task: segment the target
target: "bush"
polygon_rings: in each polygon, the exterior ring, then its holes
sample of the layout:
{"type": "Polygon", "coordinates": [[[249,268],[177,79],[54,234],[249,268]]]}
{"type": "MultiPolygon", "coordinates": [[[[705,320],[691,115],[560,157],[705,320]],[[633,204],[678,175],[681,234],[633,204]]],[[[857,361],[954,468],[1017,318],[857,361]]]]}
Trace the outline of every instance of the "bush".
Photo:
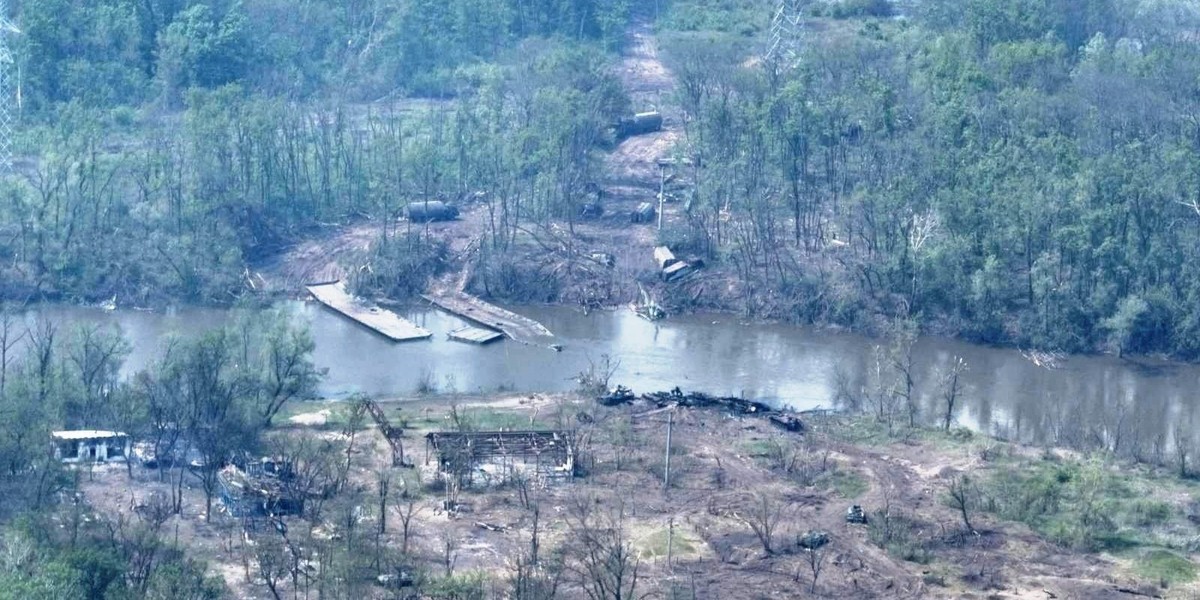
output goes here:
{"type": "Polygon", "coordinates": [[[824,11],[827,16],[837,19],[842,19],[866,17],[875,17],[882,18],[895,15],[894,6],[890,0],[836,0],[829,3],[824,11]]]}
{"type": "Polygon", "coordinates": [[[433,600],[482,600],[486,597],[484,585],[486,578],[483,573],[474,572],[464,574],[430,578],[420,587],[424,597],[433,600]]]}
{"type": "Polygon", "coordinates": [[[1157,549],[1148,551],[1138,558],[1134,566],[1134,570],[1138,575],[1147,579],[1166,586],[1191,582],[1196,578],[1197,572],[1196,565],[1186,558],[1166,550],[1157,549]]]}
{"type": "Polygon", "coordinates": [[[414,233],[396,236],[374,243],[366,257],[355,257],[363,263],[346,265],[352,290],[359,295],[382,295],[396,299],[407,298],[420,293],[426,289],[428,280],[445,269],[449,256],[448,245],[444,240],[434,239],[414,233]]]}
{"type": "Polygon", "coordinates": [[[894,514],[882,509],[875,512],[868,521],[868,536],[871,542],[883,549],[891,556],[904,560],[921,564],[927,564],[931,559],[930,552],[916,535],[920,524],[905,515],[894,514]]]}

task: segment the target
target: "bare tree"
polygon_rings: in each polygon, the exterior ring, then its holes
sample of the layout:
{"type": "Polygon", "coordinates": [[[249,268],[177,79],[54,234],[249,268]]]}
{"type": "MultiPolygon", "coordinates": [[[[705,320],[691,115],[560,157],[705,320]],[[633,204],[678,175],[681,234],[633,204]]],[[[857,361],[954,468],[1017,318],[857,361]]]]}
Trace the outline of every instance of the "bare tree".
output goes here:
{"type": "Polygon", "coordinates": [[[248,546],[248,551],[252,554],[251,558],[258,574],[262,579],[275,600],[283,600],[278,586],[290,572],[290,562],[284,542],[272,531],[267,531],[263,535],[255,537],[253,545],[248,546]]]}
{"type": "Polygon", "coordinates": [[[590,600],[629,600],[635,598],[639,579],[640,560],[625,532],[625,517],[624,506],[620,503],[606,511],[599,510],[593,497],[577,496],[567,512],[573,541],[567,552],[570,557],[569,568],[578,579],[578,583],[590,600]]]}
{"type": "Polygon", "coordinates": [[[269,446],[274,456],[279,457],[290,469],[290,476],[280,480],[285,493],[290,497],[304,500],[304,511],[309,522],[314,524],[319,522],[327,494],[336,484],[339,475],[340,461],[340,449],[336,443],[307,433],[275,436],[270,441],[269,446]]]}
{"type": "Polygon", "coordinates": [[[584,394],[597,395],[606,393],[609,388],[610,381],[620,367],[620,360],[615,358],[608,354],[603,354],[598,363],[589,357],[588,361],[589,365],[587,369],[579,373],[576,378],[579,385],[579,391],[584,394]]]}
{"type": "Polygon", "coordinates": [[[974,534],[975,530],[970,521],[970,512],[975,504],[976,489],[974,483],[968,475],[963,474],[952,479],[948,485],[948,494],[947,499],[950,506],[958,511],[967,531],[974,534]]]}
{"type": "Polygon", "coordinates": [[[26,335],[30,340],[28,350],[31,356],[31,364],[36,377],[38,402],[44,405],[49,395],[53,372],[55,343],[58,330],[57,326],[51,321],[39,319],[35,324],[26,330],[26,335]]]}
{"type": "Polygon", "coordinates": [[[1192,445],[1190,439],[1190,430],[1183,422],[1175,423],[1172,434],[1174,447],[1174,451],[1178,473],[1181,478],[1185,478],[1189,476],[1188,461],[1192,445]]]}
{"type": "Polygon", "coordinates": [[[376,475],[378,506],[378,527],[377,532],[381,537],[386,531],[388,502],[391,484],[391,473],[385,470],[380,470],[376,475]]]}
{"type": "Polygon", "coordinates": [[[381,470],[376,473],[376,485],[378,508],[377,528],[375,533],[374,562],[377,573],[381,568],[381,560],[383,552],[383,538],[386,532],[388,504],[391,485],[391,473],[386,470],[381,470]]]}
{"type": "Polygon", "coordinates": [[[919,409],[915,395],[915,382],[914,378],[915,364],[915,357],[914,348],[918,333],[916,321],[910,317],[896,320],[891,329],[890,362],[895,374],[895,381],[893,393],[904,407],[908,414],[909,427],[915,427],[919,409]]]}
{"type": "Polygon", "coordinates": [[[522,600],[550,600],[560,597],[557,593],[563,571],[559,562],[548,565],[538,565],[523,553],[519,553],[514,561],[509,582],[511,598],[522,600]]]}
{"type": "Polygon", "coordinates": [[[957,402],[962,389],[961,384],[961,376],[968,369],[965,360],[960,357],[955,356],[949,369],[943,374],[941,384],[941,393],[944,407],[943,422],[943,430],[948,431],[952,423],[957,402]]]}
{"type": "Polygon", "coordinates": [[[345,451],[345,461],[338,479],[338,488],[344,485],[348,477],[357,434],[364,428],[368,407],[369,398],[362,396],[355,396],[350,399],[346,421],[342,431],[347,438],[347,443],[345,451]]]}
{"type": "Polygon", "coordinates": [[[809,567],[811,575],[810,594],[815,595],[819,577],[823,568],[824,561],[826,557],[828,545],[824,544],[806,550],[806,562],[809,567]]]}
{"type": "MultiPolygon", "coordinates": [[[[416,499],[407,497],[406,501],[396,510],[399,517],[401,525],[402,540],[401,553],[407,555],[409,551],[410,540],[414,532],[413,523],[413,518],[420,513],[420,508],[417,504],[416,499]]],[[[403,496],[407,496],[407,492],[403,496]]]]}
{"type": "Polygon", "coordinates": [[[459,541],[451,531],[445,531],[442,537],[442,549],[443,551],[442,560],[446,578],[453,576],[453,569],[457,559],[457,552],[459,545],[459,541]]]}
{"type": "Polygon", "coordinates": [[[8,369],[14,358],[11,350],[26,336],[28,332],[16,332],[17,319],[7,307],[0,307],[0,399],[5,395],[8,369]]]}
{"type": "Polygon", "coordinates": [[[783,515],[785,504],[774,499],[764,491],[759,490],[756,494],[752,503],[740,517],[750,528],[760,542],[765,553],[769,555],[774,553],[773,540],[776,530],[783,515]]]}
{"type": "Polygon", "coordinates": [[[98,324],[84,324],[75,328],[70,337],[67,349],[67,359],[83,396],[72,402],[70,418],[84,424],[105,418],[106,402],[117,385],[120,368],[132,347],[119,330],[110,330],[98,324]]]}
{"type": "Polygon", "coordinates": [[[538,506],[534,504],[531,511],[532,519],[529,547],[528,552],[519,552],[514,562],[510,582],[512,597],[523,600],[549,600],[556,597],[563,570],[560,557],[554,557],[549,561],[539,560],[540,546],[540,512],[538,506]]]}

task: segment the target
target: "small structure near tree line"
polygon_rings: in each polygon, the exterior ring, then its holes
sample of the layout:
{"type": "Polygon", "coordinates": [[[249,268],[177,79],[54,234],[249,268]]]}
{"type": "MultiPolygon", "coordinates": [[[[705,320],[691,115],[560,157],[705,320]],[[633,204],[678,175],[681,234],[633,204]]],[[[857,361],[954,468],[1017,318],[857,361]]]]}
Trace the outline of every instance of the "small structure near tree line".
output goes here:
{"type": "Polygon", "coordinates": [[[76,464],[90,462],[126,461],[128,456],[130,441],[126,433],[102,430],[67,430],[52,432],[55,457],[65,464],[76,464]]]}

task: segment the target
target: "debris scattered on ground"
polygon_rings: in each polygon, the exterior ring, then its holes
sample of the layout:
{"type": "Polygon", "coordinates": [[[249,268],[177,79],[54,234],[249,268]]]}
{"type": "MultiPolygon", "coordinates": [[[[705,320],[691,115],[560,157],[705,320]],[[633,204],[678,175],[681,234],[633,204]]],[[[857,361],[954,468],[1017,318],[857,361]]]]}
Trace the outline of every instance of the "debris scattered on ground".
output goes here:
{"type": "Polygon", "coordinates": [[[672,282],[680,280],[694,273],[704,266],[704,261],[699,259],[685,260],[679,259],[667,246],[658,246],[653,250],[654,259],[660,270],[660,278],[667,282],[672,282]]]}
{"type": "Polygon", "coordinates": [[[630,221],[633,223],[649,223],[653,222],[656,214],[656,210],[651,202],[641,202],[630,214],[630,221]]]}

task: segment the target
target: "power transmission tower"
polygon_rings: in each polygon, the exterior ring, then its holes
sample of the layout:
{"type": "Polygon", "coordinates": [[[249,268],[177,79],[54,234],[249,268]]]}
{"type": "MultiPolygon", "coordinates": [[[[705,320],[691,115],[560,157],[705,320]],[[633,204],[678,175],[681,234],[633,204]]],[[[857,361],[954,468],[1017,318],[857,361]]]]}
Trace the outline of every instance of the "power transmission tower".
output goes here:
{"type": "Polygon", "coordinates": [[[13,75],[15,64],[14,56],[10,48],[9,39],[21,31],[9,20],[7,0],[0,0],[0,175],[11,174],[13,167],[13,120],[14,104],[18,101],[14,94],[13,75]]]}
{"type": "Polygon", "coordinates": [[[771,23],[770,40],[770,46],[764,57],[766,62],[774,65],[778,68],[791,68],[797,64],[800,56],[803,30],[802,8],[803,0],[777,0],[777,6],[771,23]]]}

